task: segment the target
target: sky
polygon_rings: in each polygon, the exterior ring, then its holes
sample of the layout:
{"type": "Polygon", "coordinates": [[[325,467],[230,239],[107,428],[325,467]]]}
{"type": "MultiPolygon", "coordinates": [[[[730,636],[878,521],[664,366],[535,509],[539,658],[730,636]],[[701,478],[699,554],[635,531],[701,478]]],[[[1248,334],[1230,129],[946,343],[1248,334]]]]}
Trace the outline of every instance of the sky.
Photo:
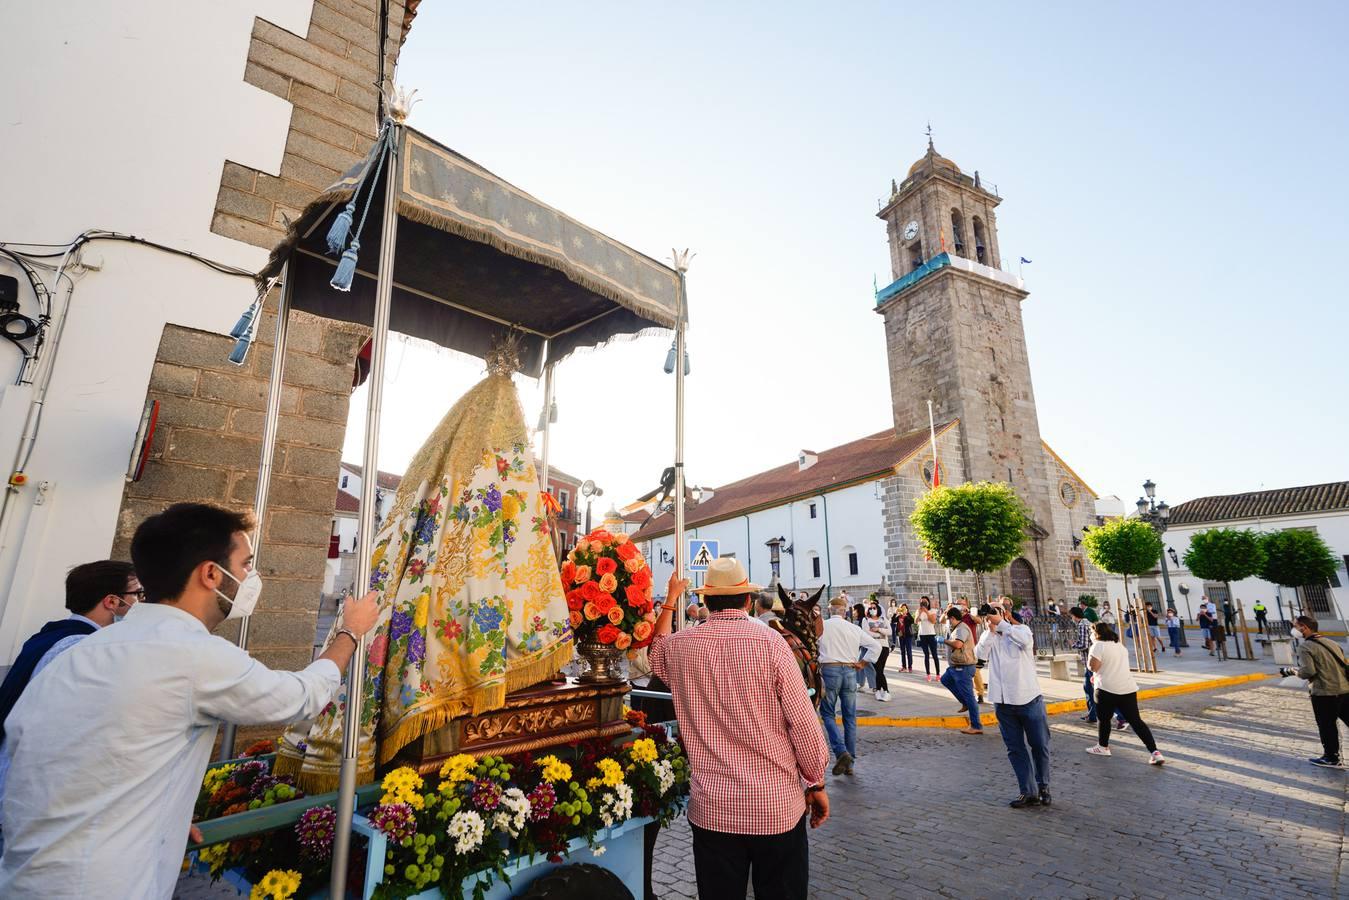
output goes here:
{"type": "MultiPolygon", "coordinates": [[[[1097,493],[1133,500],[1148,477],[1171,504],[1211,494],[1344,480],[1349,312],[1344,264],[1349,240],[1349,60],[1338,41],[1349,29],[1349,6],[1334,3],[1000,4],[859,3],[473,4],[423,2],[401,57],[398,80],[421,97],[409,123],[552,205],[654,258],[692,247],[686,471],[689,483],[715,487],[892,426],[882,318],[874,312],[873,284],[892,281],[877,203],[924,152],[929,121],[937,151],[996,187],[1003,260],[1027,258],[1023,312],[1041,434],[1097,493]]],[[[653,486],[674,455],[674,383],[661,371],[670,339],[653,336],[576,354],[558,367],[552,464],[596,483],[620,506],[653,486]]],[[[446,410],[484,373],[480,361],[421,343],[399,342],[389,360],[379,468],[399,473],[446,410]]],[[[365,390],[355,396],[345,458],[360,460],[365,390]]],[[[532,379],[518,379],[527,418],[536,423],[543,393],[532,379]]]]}

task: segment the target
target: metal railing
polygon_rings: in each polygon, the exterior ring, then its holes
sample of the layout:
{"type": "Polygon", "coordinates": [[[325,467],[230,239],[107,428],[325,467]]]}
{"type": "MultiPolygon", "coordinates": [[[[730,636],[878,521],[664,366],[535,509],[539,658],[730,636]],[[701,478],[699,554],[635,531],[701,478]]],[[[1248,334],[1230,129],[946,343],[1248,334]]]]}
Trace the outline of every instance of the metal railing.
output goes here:
{"type": "Polygon", "coordinates": [[[1077,636],[1077,625],[1069,615],[1054,616],[1046,614],[1036,614],[1028,624],[1033,632],[1036,657],[1048,657],[1067,654],[1079,653],[1073,646],[1077,636]]]}

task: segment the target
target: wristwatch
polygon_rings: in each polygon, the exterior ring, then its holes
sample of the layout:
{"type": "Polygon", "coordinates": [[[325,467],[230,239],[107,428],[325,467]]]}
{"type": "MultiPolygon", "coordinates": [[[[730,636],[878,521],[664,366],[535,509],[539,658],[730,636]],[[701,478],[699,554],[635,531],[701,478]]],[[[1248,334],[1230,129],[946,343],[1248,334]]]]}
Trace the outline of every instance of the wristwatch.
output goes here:
{"type": "Polygon", "coordinates": [[[342,628],[337,631],[337,635],[346,635],[352,640],[355,647],[359,649],[360,643],[360,638],[351,630],[347,628],[342,628]]]}

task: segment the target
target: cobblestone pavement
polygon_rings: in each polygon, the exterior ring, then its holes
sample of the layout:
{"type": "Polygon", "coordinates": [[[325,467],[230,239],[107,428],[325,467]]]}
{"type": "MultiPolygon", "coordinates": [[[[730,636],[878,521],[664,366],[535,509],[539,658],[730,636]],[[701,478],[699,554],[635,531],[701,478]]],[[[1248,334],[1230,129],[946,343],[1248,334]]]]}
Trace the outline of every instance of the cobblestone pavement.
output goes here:
{"type": "MultiPolygon", "coordinates": [[[[1305,760],[1321,753],[1306,693],[1288,688],[1262,685],[1147,702],[1142,711],[1169,762],[1163,767],[1147,767],[1144,747],[1130,732],[1112,736],[1112,758],[1097,758],[1083,751],[1095,741],[1095,730],[1072,714],[1051,718],[1053,808],[1017,811],[1005,806],[1017,791],[996,727],[980,738],[937,729],[861,728],[855,777],[829,778],[833,818],[811,837],[812,898],[1012,898],[1349,897],[1349,858],[1346,854],[1346,772],[1313,768],[1305,760]]],[[[653,875],[662,900],[696,896],[687,823],[682,818],[659,838],[653,875]]]]}

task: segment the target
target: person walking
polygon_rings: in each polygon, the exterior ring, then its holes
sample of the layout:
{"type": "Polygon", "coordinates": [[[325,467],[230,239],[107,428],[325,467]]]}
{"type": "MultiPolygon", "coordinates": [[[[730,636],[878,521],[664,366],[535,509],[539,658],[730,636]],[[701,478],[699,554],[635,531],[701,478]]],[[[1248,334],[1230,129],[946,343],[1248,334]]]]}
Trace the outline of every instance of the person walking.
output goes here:
{"type": "Polygon", "coordinates": [[[1214,655],[1212,643],[1212,620],[1205,604],[1201,603],[1200,610],[1196,618],[1200,630],[1204,648],[1209,651],[1210,656],[1214,655]]]}
{"type": "Polygon", "coordinates": [[[885,671],[886,662],[891,651],[887,642],[889,631],[888,624],[881,618],[879,606],[875,606],[869,611],[863,627],[880,645],[879,655],[871,666],[872,678],[875,699],[882,702],[889,702],[890,696],[885,671]]]}
{"type": "Polygon", "coordinates": [[[969,725],[962,733],[972,735],[982,735],[983,731],[978,702],[976,698],[972,681],[976,659],[974,651],[975,644],[972,630],[963,620],[963,612],[957,605],[947,609],[950,631],[945,641],[948,651],[948,667],[941,677],[940,682],[962,704],[958,712],[968,713],[969,725]]]}
{"type": "Polygon", "coordinates": [[[925,676],[927,683],[939,679],[941,672],[940,660],[937,643],[937,613],[932,609],[930,597],[923,596],[920,601],[917,617],[917,631],[918,643],[924,657],[925,676]]]}
{"type": "Polygon", "coordinates": [[[1116,710],[1120,712],[1150,753],[1149,764],[1160,765],[1165,762],[1146,723],[1142,720],[1137,701],[1138,686],[1130,670],[1128,651],[1119,641],[1118,635],[1110,625],[1098,622],[1093,628],[1095,637],[1087,656],[1097,693],[1098,729],[1098,744],[1087,749],[1089,753],[1100,756],[1110,756],[1109,740],[1111,732],[1110,718],[1116,710]]]}
{"type": "Polygon", "coordinates": [[[12,761],[3,805],[7,844],[0,862],[0,897],[88,896],[168,899],[174,891],[191,827],[192,812],[220,722],[255,725],[312,718],[337,697],[342,672],[379,616],[376,591],[344,603],[335,638],[318,658],[297,672],[271,670],[231,642],[209,633],[225,621],[251,615],[263,586],[252,564],[252,517],[205,504],[180,503],[140,523],[129,549],[145,597],[128,610],[122,623],[96,631],[56,658],[25,690],[4,723],[12,761]]]}
{"type": "Polygon", "coordinates": [[[830,605],[829,616],[824,623],[824,630],[818,642],[820,666],[825,688],[824,698],[819,707],[819,714],[829,746],[837,759],[832,771],[834,775],[852,774],[857,753],[856,742],[856,671],[862,669],[867,661],[879,659],[881,644],[867,632],[847,619],[847,606],[836,598],[830,605]],[[841,735],[835,718],[839,713],[844,721],[841,735]]]}
{"type": "Polygon", "coordinates": [[[1286,677],[1294,675],[1307,681],[1313,711],[1324,753],[1320,757],[1308,759],[1313,765],[1329,768],[1343,768],[1338,722],[1342,721],[1349,726],[1349,662],[1340,646],[1319,633],[1319,621],[1305,614],[1295,617],[1294,627],[1302,639],[1298,651],[1299,668],[1279,670],[1286,677]]]}
{"type": "Polygon", "coordinates": [[[1050,790],[1050,735],[1045,706],[1036,671],[1033,634],[1029,626],[1017,622],[1010,605],[1001,607],[985,604],[978,610],[986,625],[984,634],[976,647],[977,658],[987,660],[990,676],[989,695],[993,702],[1000,732],[1020,789],[1020,795],[1008,803],[1015,809],[1052,805],[1050,790]]]}
{"type": "Polygon", "coordinates": [[[892,618],[892,624],[901,658],[901,668],[903,672],[913,673],[913,663],[914,618],[910,612],[907,604],[901,604],[892,618]]]}
{"type": "Polygon", "coordinates": [[[829,803],[823,778],[828,752],[798,667],[786,642],[770,628],[748,618],[756,586],[749,583],[743,564],[730,557],[711,561],[701,589],[710,616],[703,625],[671,634],[673,613],[688,583],[671,574],[667,599],[656,622],[649,657],[653,672],[669,685],[692,775],[688,812],[698,896],[715,900],[744,900],[751,878],[756,896],[805,900],[809,892],[809,850],[806,821],[817,828],[829,819],[829,803]]]}
{"type": "Polygon", "coordinates": [[[1166,615],[1165,622],[1172,649],[1177,657],[1181,655],[1182,621],[1174,608],[1168,608],[1166,615]]]}

